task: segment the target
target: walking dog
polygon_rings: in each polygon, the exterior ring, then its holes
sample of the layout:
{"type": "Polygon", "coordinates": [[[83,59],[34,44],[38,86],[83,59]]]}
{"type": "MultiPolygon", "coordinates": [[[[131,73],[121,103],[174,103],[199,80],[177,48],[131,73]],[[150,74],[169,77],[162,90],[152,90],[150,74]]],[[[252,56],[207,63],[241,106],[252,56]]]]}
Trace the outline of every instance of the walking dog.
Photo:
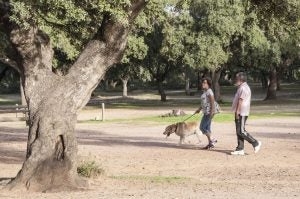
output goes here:
{"type": "Polygon", "coordinates": [[[199,123],[197,122],[181,122],[167,126],[163,134],[166,135],[166,138],[170,136],[173,133],[180,137],[179,144],[184,144],[185,138],[191,135],[196,135],[199,141],[199,143],[201,142],[200,138],[199,127],[199,123]]]}

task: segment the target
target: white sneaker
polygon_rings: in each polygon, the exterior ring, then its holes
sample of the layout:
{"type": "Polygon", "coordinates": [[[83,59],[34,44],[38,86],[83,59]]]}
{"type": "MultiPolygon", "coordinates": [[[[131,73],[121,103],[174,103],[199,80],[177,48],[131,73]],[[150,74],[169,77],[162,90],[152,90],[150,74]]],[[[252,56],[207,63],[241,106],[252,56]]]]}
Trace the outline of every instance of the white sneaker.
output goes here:
{"type": "Polygon", "coordinates": [[[258,145],[255,147],[254,148],[254,153],[258,153],[260,150],[262,143],[261,141],[258,141],[258,145]]]}
{"type": "Polygon", "coordinates": [[[245,155],[244,150],[236,150],[232,152],[231,151],[231,155],[245,155]]]}

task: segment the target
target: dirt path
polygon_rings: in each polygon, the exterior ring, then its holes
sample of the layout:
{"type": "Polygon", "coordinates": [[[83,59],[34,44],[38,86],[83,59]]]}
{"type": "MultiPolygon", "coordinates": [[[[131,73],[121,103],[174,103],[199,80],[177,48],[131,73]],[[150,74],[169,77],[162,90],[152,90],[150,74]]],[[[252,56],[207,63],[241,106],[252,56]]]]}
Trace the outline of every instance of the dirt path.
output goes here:
{"type": "MultiPolygon", "coordinates": [[[[233,123],[214,123],[213,127],[215,134],[219,141],[215,150],[209,151],[199,150],[207,143],[204,136],[200,145],[195,145],[196,137],[189,137],[190,144],[181,147],[177,146],[178,137],[173,136],[166,140],[162,135],[165,125],[140,124],[136,126],[124,123],[118,124],[107,123],[97,124],[77,124],[77,133],[79,140],[79,154],[82,159],[96,160],[106,171],[105,176],[95,180],[91,180],[91,191],[64,193],[16,193],[0,192],[0,198],[129,198],[248,198],[300,198],[300,118],[285,118],[249,120],[247,130],[264,143],[261,153],[255,155],[251,146],[246,144],[247,155],[243,157],[233,157],[227,154],[235,147],[236,141],[233,123]]],[[[26,128],[22,122],[11,122],[9,123],[0,123],[0,177],[2,181],[0,185],[4,183],[3,179],[15,176],[20,168],[25,154],[27,134],[26,128]]]]}

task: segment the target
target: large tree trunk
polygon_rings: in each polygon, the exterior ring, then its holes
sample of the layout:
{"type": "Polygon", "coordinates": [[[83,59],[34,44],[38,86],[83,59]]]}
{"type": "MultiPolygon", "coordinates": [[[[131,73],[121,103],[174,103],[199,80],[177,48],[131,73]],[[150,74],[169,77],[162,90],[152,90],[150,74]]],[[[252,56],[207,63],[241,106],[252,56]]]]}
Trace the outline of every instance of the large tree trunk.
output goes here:
{"type": "Polygon", "coordinates": [[[198,91],[202,89],[201,86],[201,82],[200,84],[201,80],[200,75],[200,71],[198,71],[197,74],[197,89],[198,91]]]}
{"type": "Polygon", "coordinates": [[[107,79],[105,79],[104,84],[104,90],[107,91],[109,90],[109,80],[107,79]]]}
{"type": "Polygon", "coordinates": [[[190,89],[190,80],[188,77],[185,81],[185,94],[189,96],[191,94],[190,89]]]}
{"type": "MultiPolygon", "coordinates": [[[[127,38],[130,27],[114,20],[111,16],[105,14],[102,24],[95,36],[91,39],[68,72],[65,76],[60,76],[52,72],[52,66],[53,52],[49,37],[45,33],[41,31],[33,24],[26,30],[21,29],[17,26],[11,24],[5,14],[0,10],[0,17],[5,23],[7,33],[10,38],[13,47],[16,51],[16,60],[22,81],[26,100],[29,110],[29,127],[26,157],[21,169],[16,177],[8,184],[7,188],[12,189],[14,188],[38,191],[61,190],[71,189],[85,186],[84,180],[79,179],[77,172],[77,142],[74,132],[77,115],[77,111],[81,109],[88,101],[92,92],[103,77],[108,67],[120,61],[127,42],[127,38]]],[[[134,0],[130,8],[126,8],[129,14],[128,18],[130,25],[145,5],[145,0],[134,0]]]]}
{"type": "Polygon", "coordinates": [[[267,93],[267,95],[265,99],[266,100],[274,100],[278,97],[276,96],[277,86],[277,73],[275,67],[271,72],[270,70],[269,83],[267,93]]]}
{"type": "Polygon", "coordinates": [[[165,102],[167,100],[165,91],[163,87],[163,83],[160,81],[158,81],[158,91],[160,95],[162,103],[163,102],[165,102]]]}
{"type": "Polygon", "coordinates": [[[123,91],[123,97],[127,97],[128,95],[128,89],[127,87],[128,81],[130,79],[126,78],[121,78],[123,91]]]}
{"type": "Polygon", "coordinates": [[[276,79],[277,87],[277,91],[281,90],[281,80],[285,70],[284,67],[285,66],[281,66],[277,68],[277,70],[276,75],[277,75],[276,79]]]}
{"type": "Polygon", "coordinates": [[[213,87],[214,92],[215,100],[219,102],[221,101],[221,91],[219,82],[222,70],[220,69],[212,71],[212,75],[213,87]]]}
{"type": "Polygon", "coordinates": [[[261,81],[262,87],[264,90],[267,89],[268,85],[268,79],[266,74],[264,74],[266,73],[262,71],[261,74],[261,81]]]}
{"type": "Polygon", "coordinates": [[[190,79],[187,75],[186,73],[185,75],[185,94],[189,96],[191,94],[190,89],[190,79]]]}
{"type": "Polygon", "coordinates": [[[76,120],[76,114],[69,96],[64,93],[64,89],[58,89],[49,95],[44,99],[40,101],[42,103],[36,108],[32,108],[33,104],[31,102],[30,105],[29,132],[28,137],[26,158],[21,170],[13,181],[9,184],[9,188],[15,188],[19,189],[26,188],[27,190],[38,191],[54,191],[68,189],[74,189],[78,187],[85,187],[85,182],[77,176],[77,142],[74,131],[76,120]]]}

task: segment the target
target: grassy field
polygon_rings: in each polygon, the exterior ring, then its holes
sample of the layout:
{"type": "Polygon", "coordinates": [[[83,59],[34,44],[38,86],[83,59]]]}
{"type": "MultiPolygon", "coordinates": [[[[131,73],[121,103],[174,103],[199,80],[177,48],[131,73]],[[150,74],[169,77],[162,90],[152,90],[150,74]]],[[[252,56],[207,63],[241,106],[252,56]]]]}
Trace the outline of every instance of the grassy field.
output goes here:
{"type": "MultiPolygon", "coordinates": [[[[191,91],[197,95],[195,96],[186,96],[184,90],[170,90],[166,91],[168,97],[166,102],[161,102],[157,91],[153,90],[135,90],[129,93],[129,97],[125,98],[121,97],[121,92],[112,91],[108,92],[100,91],[95,91],[96,97],[92,99],[90,103],[84,108],[87,109],[99,108],[99,105],[103,102],[105,103],[107,108],[124,109],[156,108],[165,107],[171,108],[174,107],[195,107],[199,106],[200,100],[199,98],[200,92],[195,89],[191,91]]],[[[255,84],[251,85],[253,93],[253,97],[252,106],[258,106],[275,105],[279,106],[284,105],[295,105],[300,104],[300,97],[296,97],[300,95],[300,83],[295,83],[293,84],[282,84],[281,89],[278,93],[278,100],[268,101],[264,101],[262,100],[265,95],[266,91],[262,89],[259,84],[255,84]]],[[[231,107],[231,100],[237,87],[231,86],[222,86],[221,92],[224,100],[219,104],[223,107],[231,107]]],[[[20,104],[21,103],[19,94],[0,94],[0,106],[20,104]]]]}
{"type": "MultiPolygon", "coordinates": [[[[143,117],[134,118],[126,119],[115,119],[103,121],[107,124],[108,122],[113,123],[145,123],[152,122],[150,123],[169,124],[174,123],[181,122],[188,118],[190,118],[186,121],[198,121],[201,119],[202,115],[198,114],[198,115],[191,116],[193,115],[189,115],[174,117],[163,117],[159,116],[143,117]]],[[[257,113],[253,114],[248,118],[255,119],[269,118],[288,117],[300,117],[300,112],[285,112],[283,113],[277,112],[274,113],[264,114],[257,113]]],[[[221,113],[216,115],[215,114],[213,121],[219,123],[226,122],[230,122],[234,121],[234,117],[232,113],[221,113]]],[[[80,121],[80,123],[92,123],[94,124],[99,123],[103,123],[104,122],[102,121],[94,120],[89,120],[85,121],[80,121]]]]}

